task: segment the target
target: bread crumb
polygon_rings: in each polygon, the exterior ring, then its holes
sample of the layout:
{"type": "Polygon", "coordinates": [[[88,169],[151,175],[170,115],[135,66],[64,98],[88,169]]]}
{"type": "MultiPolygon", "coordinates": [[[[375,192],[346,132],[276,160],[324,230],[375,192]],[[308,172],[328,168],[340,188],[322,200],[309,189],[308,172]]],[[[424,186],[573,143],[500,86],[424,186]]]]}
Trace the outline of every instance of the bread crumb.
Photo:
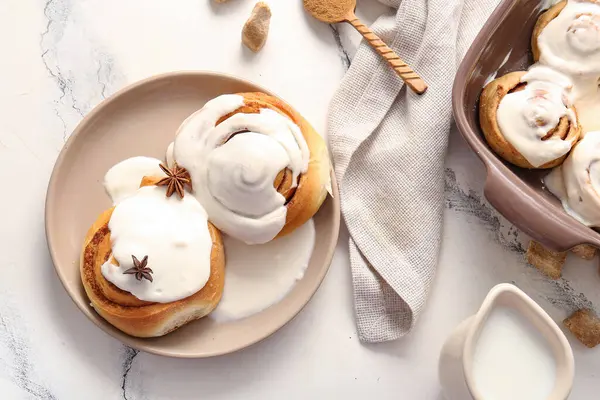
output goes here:
{"type": "Polygon", "coordinates": [[[255,6],[250,17],[245,24],[242,33],[242,41],[250,50],[257,52],[261,50],[265,44],[268,36],[271,16],[271,11],[268,5],[263,2],[258,2],[255,6]]]}
{"type": "Polygon", "coordinates": [[[592,260],[595,256],[596,252],[596,248],[590,245],[580,245],[573,247],[571,250],[572,253],[581,258],[587,260],[592,260]]]}
{"type": "Polygon", "coordinates": [[[561,278],[561,272],[567,256],[567,252],[555,252],[546,248],[539,243],[531,240],[526,255],[527,262],[535,267],[548,277],[555,280],[561,278]]]}
{"type": "Polygon", "coordinates": [[[224,3],[228,1],[229,0],[213,0],[217,3],[224,3]]]}
{"type": "Polygon", "coordinates": [[[577,311],[569,317],[563,321],[564,324],[580,342],[589,348],[592,348],[600,344],[600,320],[591,310],[583,309],[577,311]]]}

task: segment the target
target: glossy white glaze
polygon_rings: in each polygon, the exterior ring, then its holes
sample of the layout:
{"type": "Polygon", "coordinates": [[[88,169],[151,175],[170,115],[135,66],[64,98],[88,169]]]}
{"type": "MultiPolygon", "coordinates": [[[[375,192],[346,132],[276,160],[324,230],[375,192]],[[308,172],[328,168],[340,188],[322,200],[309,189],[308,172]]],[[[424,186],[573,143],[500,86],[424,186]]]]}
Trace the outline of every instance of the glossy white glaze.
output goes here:
{"type": "Polygon", "coordinates": [[[539,36],[538,41],[540,52],[540,63],[550,66],[569,75],[573,83],[572,100],[575,106],[582,129],[581,135],[584,139],[570,155],[562,166],[549,174],[544,180],[548,189],[560,199],[566,212],[588,226],[600,226],[600,203],[595,192],[597,185],[593,151],[597,151],[596,138],[585,139],[588,135],[600,130],[600,90],[598,85],[600,74],[600,4],[588,1],[570,0],[556,18],[549,22],[539,36]]]}
{"type": "Polygon", "coordinates": [[[553,171],[545,178],[546,187],[561,200],[566,211],[572,216],[587,226],[600,227],[600,131],[588,132],[585,136],[575,147],[560,168],[553,171]]]}
{"type": "Polygon", "coordinates": [[[141,181],[144,176],[158,176],[162,177],[166,176],[159,166],[162,161],[149,157],[140,156],[130,158],[120,162],[109,169],[104,178],[104,186],[107,193],[115,205],[122,200],[136,193],[140,186],[141,181]]]}
{"type": "Polygon", "coordinates": [[[512,92],[502,98],[497,111],[497,117],[498,125],[505,139],[534,167],[539,167],[568,153],[573,144],[572,140],[565,140],[555,136],[545,138],[550,130],[555,129],[562,117],[567,117],[571,124],[577,124],[577,119],[571,107],[571,96],[572,82],[568,77],[552,69],[542,65],[535,65],[522,77],[521,81],[527,83],[523,90],[512,92]]]}
{"type": "Polygon", "coordinates": [[[210,314],[210,318],[221,321],[240,319],[261,311],[280,301],[295,285],[303,277],[313,251],[315,240],[315,229],[312,219],[290,234],[261,245],[249,245],[227,236],[223,238],[226,255],[225,285],[222,299],[215,311],[210,314]]]}
{"type": "Polygon", "coordinates": [[[173,166],[174,162],[174,142],[171,142],[167,148],[165,156],[165,160],[168,166],[171,167],[173,166]]]}
{"type": "Polygon", "coordinates": [[[273,184],[278,173],[286,168],[292,171],[292,180],[295,187],[299,175],[308,170],[309,150],[300,130],[291,120],[270,109],[263,109],[257,114],[238,113],[216,125],[221,117],[234,111],[244,105],[244,97],[237,95],[222,95],[208,102],[203,108],[192,115],[182,124],[175,139],[174,160],[190,172],[194,189],[194,194],[207,211],[210,219],[224,233],[250,244],[261,244],[272,240],[283,228],[286,218],[285,198],[274,188],[273,184]]]}
{"type": "Polygon", "coordinates": [[[556,18],[550,21],[538,37],[538,44],[540,52],[540,62],[574,76],[596,75],[600,74],[600,4],[590,1],[569,0],[565,7],[556,18]]]}
{"type": "Polygon", "coordinates": [[[194,197],[189,195],[180,200],[177,196],[165,197],[165,187],[148,186],[139,189],[135,194],[126,198],[115,207],[109,223],[113,256],[118,262],[119,266],[114,265],[109,259],[102,267],[102,274],[109,281],[121,289],[131,293],[140,300],[163,303],[171,302],[185,298],[197,292],[204,287],[210,275],[210,259],[212,242],[208,229],[206,212],[194,197]],[[132,255],[141,260],[148,255],[147,267],[152,270],[152,282],[146,279],[137,280],[134,275],[122,273],[134,266],[132,255]]]}

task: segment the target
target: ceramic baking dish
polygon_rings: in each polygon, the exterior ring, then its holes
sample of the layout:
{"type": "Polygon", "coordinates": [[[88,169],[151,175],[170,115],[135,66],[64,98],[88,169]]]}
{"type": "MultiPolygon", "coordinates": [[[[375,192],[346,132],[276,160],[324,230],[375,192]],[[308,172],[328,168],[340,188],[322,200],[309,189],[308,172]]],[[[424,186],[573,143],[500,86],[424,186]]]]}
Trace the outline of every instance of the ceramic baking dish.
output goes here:
{"type": "Polygon", "coordinates": [[[486,198],[500,213],[521,230],[546,247],[561,251],[567,250],[578,244],[590,244],[600,248],[600,234],[580,223],[565,213],[559,201],[543,187],[542,179],[549,171],[532,171],[519,168],[504,162],[494,154],[485,141],[478,120],[478,101],[483,87],[487,81],[512,71],[525,69],[533,63],[530,48],[530,41],[533,27],[539,15],[548,7],[547,2],[537,0],[504,0],[499,5],[476,38],[460,66],[453,86],[453,111],[458,128],[467,142],[483,162],[487,170],[484,192],[486,198]]]}

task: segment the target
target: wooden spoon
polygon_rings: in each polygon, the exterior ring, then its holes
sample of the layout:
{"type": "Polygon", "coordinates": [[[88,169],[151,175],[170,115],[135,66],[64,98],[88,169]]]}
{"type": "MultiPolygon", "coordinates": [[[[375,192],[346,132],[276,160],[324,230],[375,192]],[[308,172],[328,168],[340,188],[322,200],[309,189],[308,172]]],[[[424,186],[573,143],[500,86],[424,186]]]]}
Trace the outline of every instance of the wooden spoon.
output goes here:
{"type": "Polygon", "coordinates": [[[347,22],[354,26],[377,52],[386,59],[389,64],[411,89],[418,94],[422,94],[427,90],[427,86],[417,73],[416,73],[390,48],[376,35],[356,17],[354,11],[356,7],[356,0],[303,0],[304,8],[314,17],[322,22],[333,23],[347,22]]]}

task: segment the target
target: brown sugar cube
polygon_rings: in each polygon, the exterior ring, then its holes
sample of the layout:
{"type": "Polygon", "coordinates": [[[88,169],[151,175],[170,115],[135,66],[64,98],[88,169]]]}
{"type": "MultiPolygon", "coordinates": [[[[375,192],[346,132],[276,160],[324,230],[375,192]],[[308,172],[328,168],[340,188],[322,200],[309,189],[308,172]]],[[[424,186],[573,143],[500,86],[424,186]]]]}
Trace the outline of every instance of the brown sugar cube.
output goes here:
{"type": "Polygon", "coordinates": [[[271,11],[268,5],[263,2],[258,2],[255,6],[250,17],[244,25],[242,33],[242,41],[249,49],[255,52],[260,51],[266,42],[269,31],[269,28],[271,16],[271,11]]]}
{"type": "Polygon", "coordinates": [[[581,258],[587,260],[592,260],[595,256],[596,252],[596,248],[592,246],[588,245],[580,245],[573,247],[571,250],[572,253],[581,258]]]}
{"type": "Polygon", "coordinates": [[[561,272],[567,256],[567,252],[555,252],[544,247],[539,243],[531,240],[526,255],[527,262],[535,267],[548,277],[555,280],[561,278],[561,272]]]}
{"type": "Polygon", "coordinates": [[[589,348],[592,348],[600,344],[600,319],[590,310],[581,309],[577,311],[569,317],[563,321],[564,325],[569,329],[580,342],[589,348]]]}

